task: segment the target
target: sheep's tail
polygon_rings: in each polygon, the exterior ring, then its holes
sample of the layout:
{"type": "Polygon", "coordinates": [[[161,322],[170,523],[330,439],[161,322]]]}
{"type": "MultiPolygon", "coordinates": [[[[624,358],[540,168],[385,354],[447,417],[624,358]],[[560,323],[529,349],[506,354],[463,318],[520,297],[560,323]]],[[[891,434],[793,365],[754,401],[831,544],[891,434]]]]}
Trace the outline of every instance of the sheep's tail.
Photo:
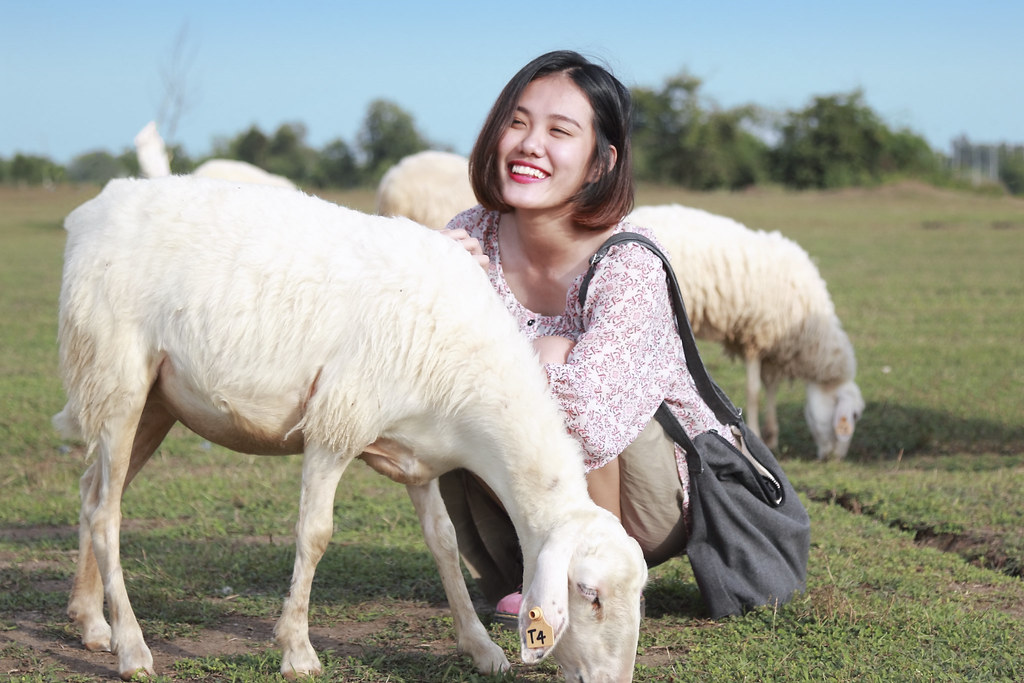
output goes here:
{"type": "Polygon", "coordinates": [[[61,411],[53,416],[51,420],[52,424],[57,432],[63,439],[72,440],[79,440],[83,438],[82,428],[78,419],[74,416],[69,402],[61,411]]]}
{"type": "Polygon", "coordinates": [[[92,458],[96,448],[96,441],[91,441],[86,444],[81,423],[74,410],[70,400],[62,410],[51,418],[51,423],[60,437],[65,440],[74,442],[85,443],[84,457],[87,462],[92,458]]]}

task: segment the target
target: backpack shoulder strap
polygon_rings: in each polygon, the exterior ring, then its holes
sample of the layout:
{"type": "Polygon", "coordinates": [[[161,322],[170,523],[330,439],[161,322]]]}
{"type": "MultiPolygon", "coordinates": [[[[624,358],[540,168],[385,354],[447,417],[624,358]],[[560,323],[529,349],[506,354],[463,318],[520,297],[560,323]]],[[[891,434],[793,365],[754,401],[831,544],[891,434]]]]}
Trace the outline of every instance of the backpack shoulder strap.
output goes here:
{"type": "Polygon", "coordinates": [[[733,424],[740,420],[740,412],[725,396],[721,390],[711,379],[700,357],[695,338],[690,325],[676,276],[668,258],[650,239],[638,233],[626,231],[613,234],[606,240],[590,259],[590,264],[581,284],[579,292],[579,301],[582,309],[597,265],[607,254],[608,250],[615,245],[630,242],[636,242],[646,247],[661,259],[664,267],[670,296],[676,320],[677,331],[682,342],[687,365],[690,373],[702,398],[714,412],[718,420],[725,424],[733,424]]]}

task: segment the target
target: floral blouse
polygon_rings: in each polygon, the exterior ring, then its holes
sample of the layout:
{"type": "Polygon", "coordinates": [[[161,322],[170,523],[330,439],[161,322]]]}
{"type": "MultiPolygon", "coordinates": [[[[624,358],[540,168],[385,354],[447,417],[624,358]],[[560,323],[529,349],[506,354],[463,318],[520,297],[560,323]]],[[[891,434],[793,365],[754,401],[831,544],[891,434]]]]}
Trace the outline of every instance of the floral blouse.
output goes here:
{"type": "MultiPolygon", "coordinates": [[[[448,225],[449,229],[462,228],[479,241],[490,259],[489,280],[528,339],[551,335],[567,337],[576,342],[566,364],[546,364],[550,387],[564,412],[568,429],[584,447],[586,472],[601,467],[619,455],[650,422],[663,399],[691,437],[713,429],[735,444],[730,428],[721,424],[700,396],[686,366],[682,345],[675,327],[674,316],[661,260],[642,245],[631,243],[613,246],[596,268],[582,311],[577,297],[583,275],[577,277],[567,293],[565,309],[560,315],[544,316],[528,310],[516,298],[504,278],[498,240],[499,211],[488,211],[479,205],[457,215],[448,225]]],[[[684,452],[676,445],[676,461],[684,491],[688,491],[688,476],[684,452]]],[[[614,232],[633,231],[655,239],[649,230],[621,221],[614,232]]]]}

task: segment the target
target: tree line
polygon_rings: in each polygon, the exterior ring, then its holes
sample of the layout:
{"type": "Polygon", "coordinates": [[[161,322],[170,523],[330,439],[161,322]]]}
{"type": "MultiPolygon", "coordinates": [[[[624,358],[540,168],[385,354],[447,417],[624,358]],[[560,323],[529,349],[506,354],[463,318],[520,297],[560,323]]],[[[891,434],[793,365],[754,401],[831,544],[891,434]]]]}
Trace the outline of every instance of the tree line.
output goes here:
{"type": "MultiPolygon", "coordinates": [[[[778,113],[753,105],[724,109],[702,96],[700,79],[684,71],[667,79],[661,88],[633,87],[635,115],[633,142],[636,181],[683,186],[694,190],[737,189],[769,183],[796,189],[826,189],[877,184],[894,177],[911,177],[944,186],[969,182],[947,156],[931,148],[923,137],[908,129],[893,130],[866,104],[862,90],[816,97],[804,108],[778,113]]],[[[371,101],[353,144],[338,137],[317,150],[306,143],[307,128],[300,122],[285,123],[268,135],[255,125],[231,139],[215,140],[211,156],[193,159],[180,145],[170,144],[172,172],[188,173],[208,157],[242,160],[288,178],[305,188],[344,188],[375,185],[386,170],[403,157],[428,148],[445,149],[445,145],[433,143],[419,131],[411,114],[387,99],[371,101]]],[[[19,154],[10,159],[0,158],[0,182],[35,184],[66,181],[103,183],[114,177],[138,175],[139,168],[134,149],[127,148],[117,155],[101,150],[76,156],[65,168],[44,157],[19,154]]],[[[1013,194],[1024,194],[1024,158],[1020,147],[998,146],[998,183],[1013,194]]]]}

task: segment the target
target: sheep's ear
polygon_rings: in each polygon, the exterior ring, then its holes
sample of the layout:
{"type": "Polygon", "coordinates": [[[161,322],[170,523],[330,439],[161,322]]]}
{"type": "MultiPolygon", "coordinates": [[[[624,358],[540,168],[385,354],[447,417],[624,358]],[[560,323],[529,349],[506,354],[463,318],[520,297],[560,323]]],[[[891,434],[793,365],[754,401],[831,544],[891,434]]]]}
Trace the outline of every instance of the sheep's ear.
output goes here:
{"type": "Polygon", "coordinates": [[[568,595],[570,559],[574,550],[569,537],[562,540],[549,540],[539,553],[532,582],[524,592],[519,618],[519,625],[521,645],[521,657],[524,663],[532,664],[540,661],[547,656],[566,630],[569,622],[568,595]]]}

